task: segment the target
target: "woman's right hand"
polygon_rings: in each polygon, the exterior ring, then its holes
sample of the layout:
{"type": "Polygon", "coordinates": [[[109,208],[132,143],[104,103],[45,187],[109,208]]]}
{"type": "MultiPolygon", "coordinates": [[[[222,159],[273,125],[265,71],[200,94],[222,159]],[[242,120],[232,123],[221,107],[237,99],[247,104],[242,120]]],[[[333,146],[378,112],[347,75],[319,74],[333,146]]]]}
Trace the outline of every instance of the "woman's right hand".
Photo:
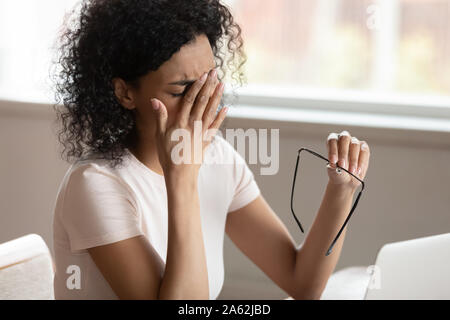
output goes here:
{"type": "Polygon", "coordinates": [[[159,99],[152,99],[152,104],[156,117],[157,126],[156,135],[156,140],[159,160],[165,175],[181,174],[191,176],[196,179],[203,160],[204,151],[209,144],[213,135],[219,128],[226,116],[228,108],[224,108],[216,115],[222,97],[224,87],[223,83],[217,84],[217,72],[214,68],[209,74],[205,73],[202,77],[195,82],[184,96],[181,108],[174,123],[168,128],[167,123],[168,114],[166,106],[159,99]],[[185,151],[190,151],[190,154],[184,154],[185,151]],[[185,141],[186,135],[190,138],[185,141]]]}

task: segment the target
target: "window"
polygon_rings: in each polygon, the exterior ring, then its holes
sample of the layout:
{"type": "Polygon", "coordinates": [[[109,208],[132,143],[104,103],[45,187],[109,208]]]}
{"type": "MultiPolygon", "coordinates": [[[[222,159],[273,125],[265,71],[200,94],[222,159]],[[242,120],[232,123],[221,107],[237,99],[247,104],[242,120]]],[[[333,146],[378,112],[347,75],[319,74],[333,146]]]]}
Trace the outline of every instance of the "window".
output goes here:
{"type": "Polygon", "coordinates": [[[260,96],[279,96],[295,98],[343,98],[369,100],[404,101],[449,106],[450,88],[450,0],[318,0],[229,0],[229,4],[242,28],[248,58],[247,71],[249,86],[241,92],[252,97],[243,101],[250,103],[260,96]]]}
{"type": "Polygon", "coordinates": [[[72,8],[77,1],[73,0],[0,0],[0,97],[24,100],[39,101],[48,101],[53,99],[49,77],[50,60],[54,57],[51,48],[56,38],[58,30],[63,21],[64,13],[72,8]]]}
{"type": "MultiPolygon", "coordinates": [[[[291,107],[311,107],[352,111],[372,106],[373,109],[387,111],[393,109],[408,113],[414,111],[418,115],[428,114],[430,108],[425,111],[412,110],[410,106],[433,107],[436,115],[442,115],[443,111],[450,120],[450,0],[223,0],[231,7],[237,20],[243,28],[245,48],[249,58],[245,68],[248,78],[248,85],[240,90],[241,98],[240,103],[257,106],[272,105],[291,107]]],[[[36,101],[54,100],[49,77],[49,68],[53,53],[51,49],[65,13],[74,6],[77,0],[0,0],[0,97],[36,101]]]]}

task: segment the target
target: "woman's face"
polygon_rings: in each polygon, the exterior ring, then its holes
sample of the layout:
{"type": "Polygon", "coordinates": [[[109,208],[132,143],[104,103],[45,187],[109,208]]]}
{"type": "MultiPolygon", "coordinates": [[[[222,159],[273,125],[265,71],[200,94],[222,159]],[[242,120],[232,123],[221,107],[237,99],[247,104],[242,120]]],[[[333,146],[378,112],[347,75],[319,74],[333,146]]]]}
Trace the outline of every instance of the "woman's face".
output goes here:
{"type": "Polygon", "coordinates": [[[208,39],[205,35],[200,35],[192,42],[184,46],[167,61],[156,71],[150,72],[140,79],[138,87],[134,88],[128,87],[130,100],[127,108],[136,110],[136,120],[139,132],[146,135],[152,133],[155,127],[154,116],[151,104],[151,99],[156,98],[163,102],[167,109],[168,113],[168,125],[170,126],[176,118],[176,115],[180,108],[183,98],[183,93],[189,89],[191,83],[200,78],[203,74],[208,72],[216,67],[214,55],[208,39]]]}

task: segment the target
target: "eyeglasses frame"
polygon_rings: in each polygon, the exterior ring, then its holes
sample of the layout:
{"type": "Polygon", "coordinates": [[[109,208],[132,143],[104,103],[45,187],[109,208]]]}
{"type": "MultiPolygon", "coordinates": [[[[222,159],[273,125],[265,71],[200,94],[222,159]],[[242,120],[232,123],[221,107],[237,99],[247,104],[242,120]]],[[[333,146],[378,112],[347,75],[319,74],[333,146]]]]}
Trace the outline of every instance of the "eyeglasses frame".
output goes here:
{"type": "MultiPolygon", "coordinates": [[[[358,195],[345,221],[337,234],[331,244],[325,255],[326,256],[330,255],[333,248],[335,244],[339,238],[345,227],[348,223],[360,199],[362,192],[365,187],[365,182],[344,168],[340,167],[336,162],[336,169],[338,168],[345,171],[355,178],[361,183],[362,187],[358,194],[358,195]]],[[[294,198],[294,193],[296,180],[300,159],[300,155],[302,151],[306,151],[324,160],[330,164],[329,160],[325,157],[316,152],[306,148],[302,148],[298,150],[297,159],[294,173],[293,180],[291,195],[291,202],[290,200],[291,211],[302,233],[304,233],[304,230],[300,222],[294,212],[293,204],[294,198]]]]}

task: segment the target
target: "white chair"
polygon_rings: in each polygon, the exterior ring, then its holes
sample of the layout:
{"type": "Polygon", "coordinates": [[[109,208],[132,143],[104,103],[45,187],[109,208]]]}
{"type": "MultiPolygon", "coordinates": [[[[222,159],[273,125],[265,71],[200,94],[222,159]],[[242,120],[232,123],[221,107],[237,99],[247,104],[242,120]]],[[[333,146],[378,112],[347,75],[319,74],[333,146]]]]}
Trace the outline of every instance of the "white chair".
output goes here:
{"type": "Polygon", "coordinates": [[[31,234],[0,244],[0,300],[50,300],[54,299],[53,285],[54,269],[51,254],[44,240],[38,234],[31,234]]]}

